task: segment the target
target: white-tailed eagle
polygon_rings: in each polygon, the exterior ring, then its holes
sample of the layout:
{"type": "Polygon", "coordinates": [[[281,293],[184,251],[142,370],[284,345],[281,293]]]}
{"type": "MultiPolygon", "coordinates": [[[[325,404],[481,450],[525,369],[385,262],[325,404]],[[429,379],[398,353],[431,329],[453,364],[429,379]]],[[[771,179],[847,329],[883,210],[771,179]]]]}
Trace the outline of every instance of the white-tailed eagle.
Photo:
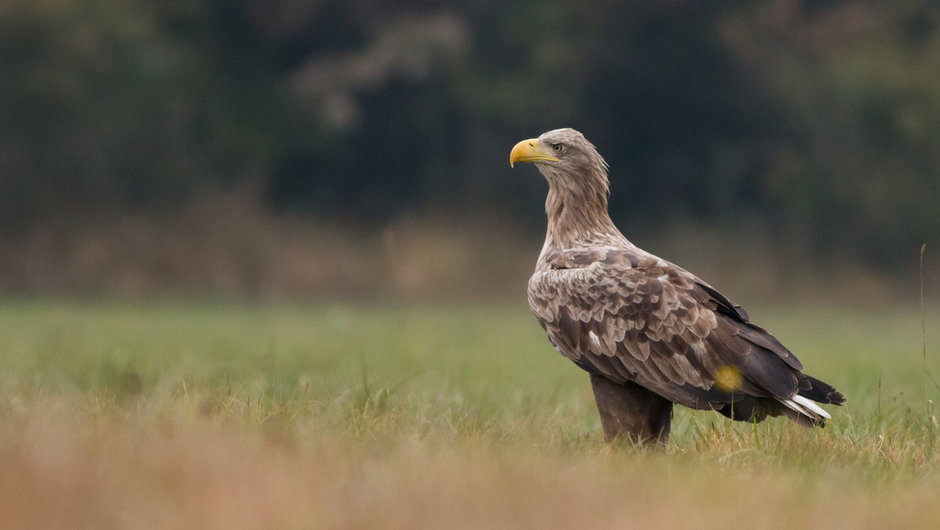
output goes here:
{"type": "Polygon", "coordinates": [[[800,361],[770,333],[751,323],[746,311],[697,276],[632,244],[613,224],[607,208],[608,187],[607,164],[595,148],[581,133],[572,129],[557,129],[514,145],[509,162],[533,162],[550,185],[546,205],[548,223],[546,239],[528,288],[528,302],[555,349],[589,373],[606,440],[627,436],[641,443],[668,440],[673,402],[697,409],[714,410],[737,421],[760,421],[769,416],[784,415],[801,424],[821,426],[831,416],[816,403],[841,405],[845,398],[830,385],[803,373],[800,361]]]}

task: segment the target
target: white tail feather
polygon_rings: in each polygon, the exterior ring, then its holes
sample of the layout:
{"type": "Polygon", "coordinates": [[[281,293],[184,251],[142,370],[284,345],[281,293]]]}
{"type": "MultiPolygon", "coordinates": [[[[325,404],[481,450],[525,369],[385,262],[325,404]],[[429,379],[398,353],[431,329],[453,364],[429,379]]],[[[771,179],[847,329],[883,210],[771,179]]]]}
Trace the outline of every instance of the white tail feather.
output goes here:
{"type": "Polygon", "coordinates": [[[831,417],[827,412],[810,399],[795,394],[791,399],[785,400],[779,400],[787,407],[803,415],[816,420],[820,418],[830,419],[831,417]]]}
{"type": "Polygon", "coordinates": [[[778,400],[783,404],[792,410],[793,410],[800,414],[805,416],[812,417],[812,415],[807,412],[796,403],[791,400],[778,400]]]}
{"type": "Polygon", "coordinates": [[[795,395],[792,399],[793,401],[823,417],[827,419],[832,419],[829,413],[820,407],[813,401],[809,399],[799,395],[795,395]]]}

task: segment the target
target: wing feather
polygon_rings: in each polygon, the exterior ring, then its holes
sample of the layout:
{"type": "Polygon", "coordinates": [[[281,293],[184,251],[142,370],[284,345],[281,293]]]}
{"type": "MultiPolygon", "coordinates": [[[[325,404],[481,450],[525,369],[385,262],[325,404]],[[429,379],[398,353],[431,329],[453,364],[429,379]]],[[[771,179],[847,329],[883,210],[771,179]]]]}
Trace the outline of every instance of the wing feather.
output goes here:
{"type": "MultiPolygon", "coordinates": [[[[803,368],[795,356],[766,331],[750,323],[746,312],[709,285],[683,269],[637,250],[603,247],[557,251],[552,251],[529,282],[530,305],[558,350],[585,369],[619,382],[633,381],[677,402],[696,408],[718,408],[748,397],[790,399],[806,383],[794,372],[803,368]],[[741,376],[730,389],[722,386],[723,371],[730,367],[741,376]]],[[[749,407],[760,413],[758,404],[750,403],[749,407]]]]}

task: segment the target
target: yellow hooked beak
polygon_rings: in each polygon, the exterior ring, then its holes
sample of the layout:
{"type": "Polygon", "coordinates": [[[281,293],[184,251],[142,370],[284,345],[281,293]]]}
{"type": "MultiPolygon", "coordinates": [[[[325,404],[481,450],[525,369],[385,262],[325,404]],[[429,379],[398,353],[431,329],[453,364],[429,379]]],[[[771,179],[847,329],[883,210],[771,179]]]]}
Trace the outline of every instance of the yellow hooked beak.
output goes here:
{"type": "Polygon", "coordinates": [[[540,145],[539,140],[534,138],[518,142],[513,148],[510,154],[510,164],[512,168],[516,162],[529,162],[546,161],[557,162],[559,159],[544,151],[540,145]]]}

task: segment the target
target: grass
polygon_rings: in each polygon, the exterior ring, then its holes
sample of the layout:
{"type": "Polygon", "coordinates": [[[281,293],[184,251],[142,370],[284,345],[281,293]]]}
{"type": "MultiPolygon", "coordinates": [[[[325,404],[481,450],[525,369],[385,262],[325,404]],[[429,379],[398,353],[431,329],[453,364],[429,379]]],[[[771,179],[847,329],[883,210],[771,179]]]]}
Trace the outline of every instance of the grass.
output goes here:
{"type": "MultiPolygon", "coordinates": [[[[836,385],[849,398],[826,429],[804,429],[778,417],[757,425],[732,423],[716,414],[677,409],[670,446],[660,451],[604,445],[586,375],[555,353],[523,305],[296,305],[154,304],[6,301],[0,307],[0,519],[9,528],[488,528],[601,526],[678,528],[729,527],[940,527],[940,444],[931,402],[940,392],[924,373],[920,316],[917,308],[787,308],[750,312],[799,355],[810,373],[836,385]]],[[[927,371],[940,375],[940,357],[928,342],[927,371]]],[[[940,311],[927,309],[927,338],[940,320],[940,311]]]]}

